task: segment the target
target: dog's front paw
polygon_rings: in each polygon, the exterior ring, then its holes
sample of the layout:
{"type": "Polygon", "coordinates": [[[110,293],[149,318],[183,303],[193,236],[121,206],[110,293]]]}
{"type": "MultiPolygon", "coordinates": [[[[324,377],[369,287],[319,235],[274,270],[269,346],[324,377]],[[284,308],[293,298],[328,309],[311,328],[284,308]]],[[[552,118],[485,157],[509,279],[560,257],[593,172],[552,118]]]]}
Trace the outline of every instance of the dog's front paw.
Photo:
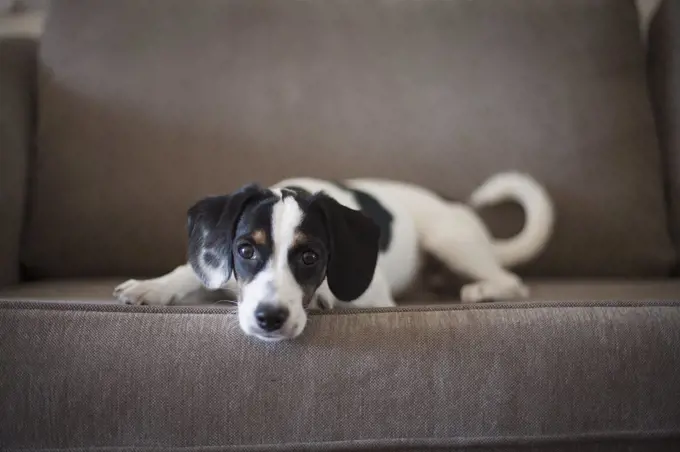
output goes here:
{"type": "Polygon", "coordinates": [[[485,282],[477,282],[468,284],[462,287],[460,295],[461,301],[464,303],[473,303],[493,301],[493,297],[491,297],[489,284],[485,282]]]}
{"type": "Polygon", "coordinates": [[[529,288],[519,280],[512,280],[505,281],[481,281],[465,285],[461,290],[461,301],[465,303],[474,303],[488,301],[505,300],[523,298],[529,297],[529,288]]]}
{"type": "Polygon", "coordinates": [[[162,284],[154,280],[137,280],[131,279],[119,285],[115,288],[113,293],[114,297],[122,303],[132,305],[169,305],[174,299],[174,294],[165,290],[162,284]]]}

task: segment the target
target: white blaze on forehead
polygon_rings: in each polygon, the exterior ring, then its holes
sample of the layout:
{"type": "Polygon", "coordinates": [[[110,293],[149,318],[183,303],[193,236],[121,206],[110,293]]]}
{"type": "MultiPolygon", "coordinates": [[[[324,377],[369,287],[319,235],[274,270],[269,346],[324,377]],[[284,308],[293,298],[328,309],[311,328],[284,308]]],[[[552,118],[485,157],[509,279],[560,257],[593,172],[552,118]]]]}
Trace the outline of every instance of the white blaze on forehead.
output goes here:
{"type": "Polygon", "coordinates": [[[255,312],[261,303],[274,304],[289,309],[290,315],[283,329],[287,335],[296,335],[300,333],[306,324],[307,319],[303,305],[303,291],[293,276],[288,260],[289,250],[294,243],[296,230],[302,222],[304,215],[298,204],[293,197],[287,197],[283,199],[279,190],[273,190],[279,199],[272,208],[271,226],[272,226],[271,236],[273,243],[272,255],[261,271],[256,275],[254,279],[243,286],[239,307],[239,320],[246,331],[259,331],[255,318],[255,312]]]}
{"type": "Polygon", "coordinates": [[[291,272],[288,260],[288,253],[294,242],[296,230],[300,225],[304,215],[297,202],[292,196],[283,198],[273,206],[272,217],[272,231],[273,247],[272,264],[276,274],[276,287],[282,297],[295,296],[300,296],[300,289],[291,272]]]}
{"type": "Polygon", "coordinates": [[[296,230],[301,224],[303,217],[303,213],[295,199],[292,197],[287,197],[282,199],[273,206],[272,215],[272,235],[274,247],[273,253],[275,266],[278,267],[283,263],[287,264],[287,257],[288,251],[294,243],[296,230]]]}

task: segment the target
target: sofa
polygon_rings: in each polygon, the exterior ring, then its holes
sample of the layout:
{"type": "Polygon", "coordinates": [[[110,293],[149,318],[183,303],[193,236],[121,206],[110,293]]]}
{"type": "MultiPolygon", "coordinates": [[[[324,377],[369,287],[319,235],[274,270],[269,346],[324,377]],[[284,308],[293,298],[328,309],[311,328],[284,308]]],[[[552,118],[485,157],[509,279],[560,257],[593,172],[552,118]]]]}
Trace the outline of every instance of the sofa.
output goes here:
{"type": "MultiPolygon", "coordinates": [[[[201,451],[680,451],[680,0],[663,0],[643,37],[633,0],[326,0],[120,1],[63,0],[52,4],[40,39],[1,38],[0,53],[0,450],[201,451]],[[515,269],[531,286],[529,299],[477,304],[460,304],[456,278],[428,265],[421,289],[402,299],[397,309],[314,312],[304,333],[295,340],[270,345],[242,335],[232,304],[212,301],[196,306],[125,306],[114,301],[112,289],[126,279],[158,276],[186,260],[186,209],[193,201],[208,194],[225,193],[253,180],[264,185],[285,177],[308,175],[327,178],[376,176],[418,183],[462,202],[486,177],[505,170],[527,171],[543,184],[556,204],[556,227],[549,244],[537,259],[515,269]]],[[[522,209],[506,203],[479,211],[495,237],[508,237],[522,228],[522,209]]]]}

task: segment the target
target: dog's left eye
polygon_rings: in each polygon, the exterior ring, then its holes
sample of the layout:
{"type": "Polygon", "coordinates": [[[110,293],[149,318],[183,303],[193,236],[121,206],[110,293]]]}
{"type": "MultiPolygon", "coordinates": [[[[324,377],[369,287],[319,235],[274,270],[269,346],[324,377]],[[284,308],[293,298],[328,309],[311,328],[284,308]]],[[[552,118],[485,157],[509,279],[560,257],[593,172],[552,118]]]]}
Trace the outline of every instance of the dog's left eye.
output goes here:
{"type": "Polygon", "coordinates": [[[318,260],[318,256],[315,252],[311,251],[306,251],[301,254],[301,260],[303,264],[310,266],[310,265],[314,265],[318,260]]]}
{"type": "Polygon", "coordinates": [[[247,260],[252,260],[255,256],[255,250],[253,246],[249,244],[243,244],[238,247],[237,251],[241,257],[247,260]]]}

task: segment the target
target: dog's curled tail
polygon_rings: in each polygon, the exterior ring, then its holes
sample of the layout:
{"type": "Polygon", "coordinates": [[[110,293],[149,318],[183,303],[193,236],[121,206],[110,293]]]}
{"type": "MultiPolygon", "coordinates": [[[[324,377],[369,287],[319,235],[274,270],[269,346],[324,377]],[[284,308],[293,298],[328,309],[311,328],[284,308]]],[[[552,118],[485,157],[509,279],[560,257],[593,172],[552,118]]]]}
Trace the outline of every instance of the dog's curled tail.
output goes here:
{"type": "Polygon", "coordinates": [[[485,182],[471,195],[470,203],[474,208],[496,204],[502,201],[511,200],[518,202],[525,211],[525,223],[521,232],[512,238],[494,240],[493,244],[495,253],[501,265],[508,267],[526,262],[538,255],[545,247],[552,234],[554,222],[554,209],[552,201],[544,188],[530,176],[522,173],[514,172],[507,172],[494,175],[485,182]]]}

